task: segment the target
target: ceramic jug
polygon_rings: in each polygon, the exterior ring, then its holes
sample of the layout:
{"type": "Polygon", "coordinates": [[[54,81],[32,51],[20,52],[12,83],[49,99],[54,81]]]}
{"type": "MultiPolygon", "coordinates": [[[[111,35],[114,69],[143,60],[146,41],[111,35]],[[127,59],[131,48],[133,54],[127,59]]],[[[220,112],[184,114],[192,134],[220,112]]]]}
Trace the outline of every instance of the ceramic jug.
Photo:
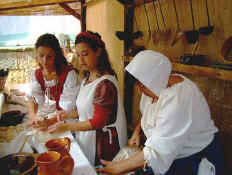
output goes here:
{"type": "Polygon", "coordinates": [[[71,175],[72,172],[74,167],[74,163],[73,159],[69,156],[61,156],[61,154],[57,152],[53,151],[50,151],[42,153],[37,157],[36,162],[38,166],[38,175],[71,175]]]}
{"type": "Polygon", "coordinates": [[[67,137],[63,137],[65,138],[59,138],[48,140],[45,144],[46,147],[48,151],[55,151],[60,153],[62,157],[63,156],[69,155],[70,156],[69,152],[70,150],[71,140],[67,137]]]}

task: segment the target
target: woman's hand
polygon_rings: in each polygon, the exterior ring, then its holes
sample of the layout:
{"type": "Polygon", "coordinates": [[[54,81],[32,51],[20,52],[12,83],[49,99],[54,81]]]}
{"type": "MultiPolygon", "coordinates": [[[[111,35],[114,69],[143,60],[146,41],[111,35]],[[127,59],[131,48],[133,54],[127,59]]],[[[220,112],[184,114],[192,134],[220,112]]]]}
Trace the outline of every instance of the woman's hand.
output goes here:
{"type": "Polygon", "coordinates": [[[68,111],[60,110],[62,111],[58,111],[56,115],[57,121],[58,122],[63,121],[69,118],[69,112],[68,111]]]}
{"type": "Polygon", "coordinates": [[[140,145],[140,139],[141,127],[141,123],[139,123],[136,127],[131,138],[129,139],[128,144],[130,146],[135,146],[139,147],[140,145]]]}
{"type": "Polygon", "coordinates": [[[26,128],[35,127],[40,127],[38,125],[38,121],[36,120],[32,120],[34,121],[30,121],[26,126],[26,128]]]}
{"type": "Polygon", "coordinates": [[[69,127],[69,123],[65,123],[62,121],[63,122],[58,122],[48,127],[47,131],[50,133],[62,133],[67,131],[70,130],[69,127]]]}
{"type": "Polygon", "coordinates": [[[128,141],[128,145],[131,146],[135,146],[139,147],[140,145],[140,134],[136,132],[134,132],[132,136],[128,141]]]}
{"type": "Polygon", "coordinates": [[[106,166],[103,168],[96,169],[97,172],[100,172],[105,173],[111,175],[117,175],[121,174],[120,170],[120,166],[117,165],[117,162],[113,162],[109,161],[101,160],[102,165],[106,166]]]}

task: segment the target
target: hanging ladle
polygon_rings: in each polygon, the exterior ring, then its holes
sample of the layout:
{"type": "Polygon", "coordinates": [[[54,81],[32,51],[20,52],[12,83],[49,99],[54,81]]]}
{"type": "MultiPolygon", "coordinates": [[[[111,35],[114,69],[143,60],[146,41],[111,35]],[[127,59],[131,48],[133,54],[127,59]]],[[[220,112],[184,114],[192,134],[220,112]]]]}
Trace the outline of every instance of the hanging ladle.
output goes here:
{"type": "Polygon", "coordinates": [[[163,24],[165,29],[165,31],[162,31],[162,39],[166,41],[167,40],[168,40],[171,34],[171,30],[169,29],[167,29],[167,28],[164,17],[162,7],[160,1],[161,0],[158,0],[158,2],[159,6],[162,19],[163,24]]]}
{"type": "Polygon", "coordinates": [[[154,10],[156,21],[157,30],[154,30],[152,33],[152,37],[154,45],[155,44],[159,41],[161,37],[161,33],[159,23],[156,9],[155,5],[154,0],[152,0],[154,10]]]}
{"type": "Polygon", "coordinates": [[[207,27],[203,27],[199,28],[199,33],[203,35],[208,35],[212,33],[214,29],[214,26],[210,24],[210,19],[208,7],[208,3],[207,0],[205,0],[206,5],[206,9],[208,20],[208,26],[207,27]]]}
{"type": "Polygon", "coordinates": [[[193,13],[192,0],[189,0],[190,4],[192,19],[193,26],[193,30],[189,31],[186,31],[185,34],[186,38],[188,42],[188,43],[193,44],[198,40],[199,36],[199,32],[200,31],[196,30],[195,29],[194,14],[193,13]]]}
{"type": "Polygon", "coordinates": [[[177,29],[174,39],[171,44],[171,46],[174,46],[177,42],[178,40],[184,37],[184,32],[181,31],[180,27],[178,14],[176,6],[176,4],[175,0],[173,0],[173,4],[175,12],[177,25],[177,29]]]}
{"type": "Polygon", "coordinates": [[[146,6],[146,0],[144,0],[144,6],[145,14],[147,19],[148,29],[149,35],[148,36],[148,40],[145,42],[148,43],[150,41],[151,37],[151,29],[149,20],[148,13],[146,6]]]}

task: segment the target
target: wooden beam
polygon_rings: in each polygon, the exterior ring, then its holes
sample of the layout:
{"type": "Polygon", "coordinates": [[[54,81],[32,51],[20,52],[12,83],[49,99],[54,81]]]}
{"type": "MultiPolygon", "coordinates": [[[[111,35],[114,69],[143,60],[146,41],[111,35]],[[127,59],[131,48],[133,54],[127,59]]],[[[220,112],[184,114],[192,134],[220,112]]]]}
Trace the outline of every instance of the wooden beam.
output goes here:
{"type": "Polygon", "coordinates": [[[86,0],[81,0],[81,30],[82,32],[86,31],[86,8],[85,3],[86,5],[86,0]]]}
{"type": "Polygon", "coordinates": [[[39,6],[43,6],[55,4],[62,3],[77,2],[77,0],[1,0],[0,3],[0,11],[3,10],[7,10],[21,8],[27,8],[39,6]]]}
{"type": "MultiPolygon", "coordinates": [[[[29,8],[31,9],[25,8],[27,9],[19,9],[4,11],[0,11],[0,16],[45,16],[54,15],[52,16],[61,15],[70,15],[70,13],[69,13],[63,9],[62,8],[52,9],[35,8],[29,8]]],[[[80,9],[75,9],[76,11],[80,13],[80,9]]]]}
{"type": "Polygon", "coordinates": [[[181,64],[177,63],[172,63],[173,67],[173,71],[184,73],[185,73],[197,76],[202,76],[214,78],[224,80],[232,80],[232,71],[228,70],[218,69],[202,66],[190,65],[181,64]]]}
{"type": "MultiPolygon", "coordinates": [[[[70,15],[70,13],[65,10],[57,4],[55,4],[53,5],[41,6],[29,8],[21,8],[8,10],[4,10],[0,11],[0,15],[3,16],[26,16],[39,15],[43,16],[48,15],[70,15]]],[[[75,12],[80,14],[81,6],[79,2],[74,2],[76,3],[70,3],[68,4],[75,12]]]]}
{"type": "Polygon", "coordinates": [[[73,16],[80,20],[81,18],[80,14],[79,14],[69,6],[65,3],[59,3],[60,6],[73,16]]]}

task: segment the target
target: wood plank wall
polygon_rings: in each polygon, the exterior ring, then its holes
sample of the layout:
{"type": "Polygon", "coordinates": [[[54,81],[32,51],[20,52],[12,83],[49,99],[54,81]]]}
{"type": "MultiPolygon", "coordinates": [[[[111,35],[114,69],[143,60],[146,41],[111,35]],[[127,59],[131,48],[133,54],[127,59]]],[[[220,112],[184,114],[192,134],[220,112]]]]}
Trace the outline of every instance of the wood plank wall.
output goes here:
{"type": "MultiPolygon", "coordinates": [[[[199,47],[196,53],[207,55],[212,63],[218,62],[224,62],[224,61],[220,54],[220,50],[224,42],[228,37],[232,35],[232,27],[231,23],[232,13],[232,1],[228,0],[208,0],[208,5],[211,24],[215,26],[213,33],[207,36],[200,35],[199,40],[199,47]]],[[[171,47],[171,43],[175,35],[175,32],[177,28],[176,19],[173,3],[173,0],[160,0],[165,20],[167,26],[166,30],[167,29],[171,30],[171,35],[168,40],[158,40],[155,45],[151,40],[148,41],[149,34],[148,33],[148,29],[147,20],[145,14],[144,6],[142,5],[135,8],[135,14],[137,26],[134,19],[134,31],[141,30],[145,36],[143,41],[139,40],[135,40],[135,44],[144,45],[148,48],[160,51],[164,53],[173,59],[177,58],[185,53],[191,53],[193,45],[186,43],[188,42],[184,39],[180,41],[173,47],[171,47]]],[[[187,31],[192,30],[192,20],[189,2],[189,0],[176,0],[177,9],[179,18],[181,31],[187,31]]],[[[205,0],[193,0],[193,10],[195,22],[196,29],[199,29],[201,27],[206,27],[208,24],[207,15],[205,5],[205,0]]],[[[152,3],[147,3],[146,8],[148,11],[149,22],[150,22],[152,32],[158,30],[154,13],[154,9],[152,3]]],[[[163,24],[158,3],[156,0],[155,5],[157,11],[158,19],[161,31],[161,32],[165,32],[165,28],[163,24]]]]}

